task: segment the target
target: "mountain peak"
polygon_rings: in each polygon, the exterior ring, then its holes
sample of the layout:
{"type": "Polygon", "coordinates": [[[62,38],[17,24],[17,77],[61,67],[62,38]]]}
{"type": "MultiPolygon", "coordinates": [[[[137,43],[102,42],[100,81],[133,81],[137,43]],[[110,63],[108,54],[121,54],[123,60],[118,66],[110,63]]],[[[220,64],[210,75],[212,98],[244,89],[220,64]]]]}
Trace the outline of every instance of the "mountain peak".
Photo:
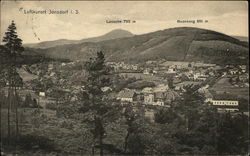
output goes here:
{"type": "Polygon", "coordinates": [[[105,34],[104,36],[112,38],[117,38],[130,37],[134,36],[132,33],[126,30],[120,29],[115,29],[105,34]]]}

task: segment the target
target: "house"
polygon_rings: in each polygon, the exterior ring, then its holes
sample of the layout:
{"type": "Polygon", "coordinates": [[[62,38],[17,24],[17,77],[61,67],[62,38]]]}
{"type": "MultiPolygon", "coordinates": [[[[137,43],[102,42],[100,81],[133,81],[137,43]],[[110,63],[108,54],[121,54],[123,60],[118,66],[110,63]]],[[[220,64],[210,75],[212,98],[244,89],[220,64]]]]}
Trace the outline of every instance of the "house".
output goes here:
{"type": "Polygon", "coordinates": [[[45,97],[46,96],[45,92],[39,92],[39,96],[41,97],[45,97]]]}
{"type": "Polygon", "coordinates": [[[159,72],[156,70],[151,71],[154,73],[152,74],[157,74],[159,72]]]}
{"type": "Polygon", "coordinates": [[[213,105],[220,106],[238,106],[239,104],[240,103],[236,100],[213,100],[212,103],[213,105]]]}
{"type": "Polygon", "coordinates": [[[154,97],[153,88],[149,87],[147,87],[143,89],[142,92],[144,96],[144,103],[147,104],[153,104],[154,102],[154,97]]]}
{"type": "Polygon", "coordinates": [[[231,95],[227,94],[219,94],[221,95],[216,94],[212,96],[214,97],[213,98],[211,102],[214,107],[216,107],[219,112],[226,112],[231,111],[229,112],[235,111],[239,111],[239,101],[232,97],[231,95]]]}
{"type": "Polygon", "coordinates": [[[194,72],[193,75],[193,80],[204,81],[207,79],[208,75],[206,75],[206,71],[204,70],[200,70],[202,71],[194,72]]]}
{"type": "Polygon", "coordinates": [[[166,73],[176,73],[176,71],[175,66],[170,66],[167,71],[166,73]]]}
{"type": "Polygon", "coordinates": [[[153,92],[166,92],[169,88],[170,87],[166,84],[160,84],[156,86],[153,90],[153,92]]]}
{"type": "Polygon", "coordinates": [[[117,100],[119,100],[123,102],[132,102],[136,100],[136,94],[134,90],[126,89],[125,87],[125,89],[119,92],[117,98],[117,100]]]}
{"type": "Polygon", "coordinates": [[[144,95],[144,103],[147,104],[154,104],[154,94],[152,93],[148,93],[144,95]]]}
{"type": "Polygon", "coordinates": [[[52,77],[56,75],[56,73],[55,72],[51,72],[49,76],[52,77]]]}
{"type": "Polygon", "coordinates": [[[53,69],[54,65],[52,64],[48,64],[48,71],[51,71],[53,69]]]}
{"type": "Polygon", "coordinates": [[[224,100],[212,100],[212,105],[216,107],[219,112],[225,112],[229,111],[232,112],[239,111],[238,105],[239,107],[239,102],[236,100],[226,100],[222,99],[224,100]]]}
{"type": "Polygon", "coordinates": [[[147,87],[143,89],[142,92],[143,93],[152,93],[153,92],[153,88],[151,87],[147,87]]]}
{"type": "Polygon", "coordinates": [[[196,79],[200,81],[204,81],[208,78],[205,76],[201,76],[196,79]]]}
{"type": "Polygon", "coordinates": [[[155,97],[153,105],[165,106],[164,105],[165,97],[165,93],[163,92],[156,92],[154,93],[155,97]]]}
{"type": "Polygon", "coordinates": [[[243,74],[239,76],[239,80],[242,82],[246,82],[250,79],[249,78],[248,74],[243,74]]]}
{"type": "MultiPolygon", "coordinates": [[[[209,74],[210,76],[214,76],[215,75],[213,71],[210,71],[209,74]]],[[[223,72],[223,74],[224,74],[224,73],[223,72]]],[[[225,73],[225,75],[226,75],[226,74],[225,73]]]]}
{"type": "Polygon", "coordinates": [[[136,65],[131,65],[132,70],[138,70],[138,66],[136,65]]]}
{"type": "Polygon", "coordinates": [[[150,70],[151,69],[147,68],[143,71],[143,74],[147,74],[146,75],[150,74],[150,70]]]}
{"type": "Polygon", "coordinates": [[[107,92],[112,91],[112,88],[110,87],[104,86],[106,87],[103,87],[101,88],[102,92],[107,92]]]}
{"type": "Polygon", "coordinates": [[[232,68],[234,69],[230,69],[229,72],[232,76],[233,75],[237,74],[238,70],[237,68],[232,68]]]}
{"type": "Polygon", "coordinates": [[[144,96],[143,100],[144,104],[152,105],[163,106],[165,105],[166,95],[166,93],[169,89],[168,85],[162,84],[160,84],[154,88],[148,87],[144,88],[142,91],[142,92],[144,96]]]}
{"type": "Polygon", "coordinates": [[[240,65],[239,67],[244,74],[247,70],[247,66],[245,65],[240,65]]]}

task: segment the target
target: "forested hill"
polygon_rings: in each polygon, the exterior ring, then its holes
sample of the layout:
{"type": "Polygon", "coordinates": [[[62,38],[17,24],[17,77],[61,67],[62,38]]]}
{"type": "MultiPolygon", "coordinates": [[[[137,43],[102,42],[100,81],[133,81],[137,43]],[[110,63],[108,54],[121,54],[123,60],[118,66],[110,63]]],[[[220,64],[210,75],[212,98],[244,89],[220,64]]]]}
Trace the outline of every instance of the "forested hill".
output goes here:
{"type": "Polygon", "coordinates": [[[125,30],[120,29],[116,29],[112,31],[105,34],[101,36],[89,38],[84,39],[80,40],[73,40],[63,39],[51,41],[47,41],[38,43],[30,44],[24,44],[25,47],[33,48],[37,48],[44,49],[53,47],[68,44],[78,44],[86,42],[98,42],[108,40],[127,37],[131,37],[134,35],[130,32],[125,30]]]}
{"type": "Polygon", "coordinates": [[[102,41],[98,42],[87,42],[76,44],[69,44],[43,49],[28,49],[30,52],[33,51],[40,54],[54,58],[59,58],[75,60],[85,60],[95,55],[96,51],[102,50],[105,53],[107,60],[114,61],[137,62],[143,62],[149,60],[154,60],[161,59],[181,61],[200,61],[210,63],[226,64],[229,63],[238,63],[247,62],[249,54],[248,48],[248,43],[218,32],[202,29],[190,27],[179,27],[177,28],[172,28],[141,35],[102,41]]]}

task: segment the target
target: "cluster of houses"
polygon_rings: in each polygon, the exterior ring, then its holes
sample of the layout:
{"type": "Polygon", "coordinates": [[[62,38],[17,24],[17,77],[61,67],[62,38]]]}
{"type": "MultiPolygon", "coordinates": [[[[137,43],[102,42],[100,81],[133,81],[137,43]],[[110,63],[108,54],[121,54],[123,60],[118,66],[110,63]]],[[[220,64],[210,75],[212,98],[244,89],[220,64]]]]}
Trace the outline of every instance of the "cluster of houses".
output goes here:
{"type": "Polygon", "coordinates": [[[139,68],[137,64],[127,64],[123,62],[108,62],[105,64],[111,67],[116,71],[121,70],[130,70],[135,71],[139,70],[139,68]]]}
{"type": "MultiPolygon", "coordinates": [[[[228,75],[239,75],[238,77],[240,81],[245,82],[249,80],[246,65],[232,66],[229,65],[224,68],[215,64],[211,64],[183,62],[159,61],[161,62],[153,61],[147,61],[145,66],[140,67],[140,71],[146,75],[154,75],[162,77],[165,74],[173,74],[173,83],[174,91],[168,88],[168,87],[164,88],[162,84],[154,88],[145,88],[140,91],[128,89],[125,89],[119,92],[117,98],[123,102],[129,102],[133,103],[140,102],[146,105],[150,105],[165,106],[169,104],[171,100],[178,96],[177,92],[183,92],[186,85],[198,85],[205,81],[210,77],[213,77],[219,74],[223,76],[228,75]],[[158,90],[161,86],[165,89],[158,90]],[[227,69],[226,71],[221,69],[227,69]]],[[[206,102],[209,102],[220,111],[239,111],[239,101],[235,99],[229,99],[222,97],[218,96],[214,96],[206,89],[204,94],[206,98],[206,102]]],[[[119,69],[133,69],[133,65],[127,65],[122,62],[120,63],[111,63],[110,65],[119,69]]],[[[139,69],[138,67],[134,69],[139,69]]]]}
{"type": "MultiPolygon", "coordinates": [[[[169,89],[167,85],[161,84],[153,88],[149,87],[147,87],[140,91],[126,88],[120,91],[117,96],[117,100],[120,100],[122,104],[131,103],[133,104],[138,103],[146,105],[161,106],[169,107],[172,101],[173,101],[179,96],[176,92],[169,89]]],[[[199,92],[204,94],[205,98],[205,102],[209,103],[216,108],[220,112],[228,112],[228,111],[232,112],[239,111],[239,101],[230,97],[228,97],[217,95],[212,95],[207,88],[209,86],[205,86],[200,89],[199,88],[199,92]]]]}
{"type": "Polygon", "coordinates": [[[227,65],[226,67],[228,70],[228,74],[234,75],[238,74],[242,74],[247,72],[247,66],[245,65],[241,65],[235,66],[231,65],[227,65]]]}
{"type": "Polygon", "coordinates": [[[213,76],[215,75],[217,70],[218,70],[218,66],[216,66],[212,64],[208,64],[198,65],[200,66],[188,64],[187,63],[183,65],[173,65],[165,66],[161,65],[150,67],[148,67],[143,70],[143,74],[150,75],[148,74],[154,75],[171,74],[177,76],[175,77],[180,77],[183,75],[189,79],[187,80],[194,81],[205,81],[209,76],[213,76]]]}
{"type": "Polygon", "coordinates": [[[159,85],[153,88],[151,87],[147,87],[139,91],[137,90],[132,89],[128,89],[126,88],[119,92],[117,96],[117,99],[121,101],[123,103],[128,103],[126,102],[133,103],[139,103],[137,102],[147,105],[165,106],[169,106],[169,105],[178,95],[177,93],[169,89],[168,85],[163,84],[159,84],[159,85]]]}

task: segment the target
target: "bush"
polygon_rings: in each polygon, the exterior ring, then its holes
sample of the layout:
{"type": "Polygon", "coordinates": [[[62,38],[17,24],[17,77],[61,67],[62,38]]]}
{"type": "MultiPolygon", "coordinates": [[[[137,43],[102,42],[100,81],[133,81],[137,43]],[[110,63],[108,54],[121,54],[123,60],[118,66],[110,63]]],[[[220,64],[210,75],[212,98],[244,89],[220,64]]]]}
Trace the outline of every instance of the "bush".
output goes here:
{"type": "Polygon", "coordinates": [[[28,134],[24,135],[20,135],[17,141],[15,137],[11,137],[10,140],[10,145],[7,146],[8,140],[8,138],[6,137],[0,138],[2,139],[3,147],[2,147],[5,151],[12,150],[8,152],[11,152],[12,154],[13,150],[18,151],[37,151],[37,150],[46,152],[57,151],[55,147],[54,141],[53,141],[48,138],[44,136],[39,136],[32,134],[28,134]],[[11,149],[14,148],[16,149],[11,149]]]}
{"type": "Polygon", "coordinates": [[[22,135],[24,136],[20,136],[20,138],[17,142],[20,148],[25,150],[38,149],[48,151],[53,151],[54,149],[54,145],[53,141],[47,138],[42,136],[28,135],[22,135]]]}
{"type": "Polygon", "coordinates": [[[57,107],[55,103],[47,103],[45,107],[47,108],[45,109],[56,110],[57,108],[57,107]]]}

